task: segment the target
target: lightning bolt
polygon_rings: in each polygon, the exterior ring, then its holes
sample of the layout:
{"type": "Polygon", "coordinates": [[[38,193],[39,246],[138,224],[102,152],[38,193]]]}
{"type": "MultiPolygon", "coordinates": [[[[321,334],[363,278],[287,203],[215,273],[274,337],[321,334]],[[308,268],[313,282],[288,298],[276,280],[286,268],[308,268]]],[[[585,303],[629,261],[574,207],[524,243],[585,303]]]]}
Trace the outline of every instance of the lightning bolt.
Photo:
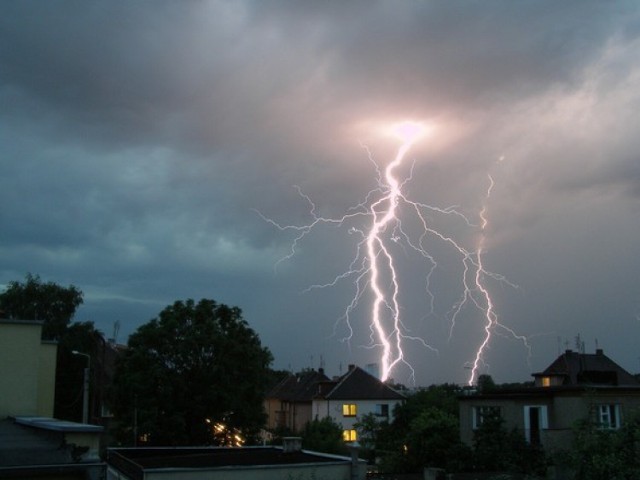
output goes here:
{"type": "Polygon", "coordinates": [[[381,381],[387,380],[395,368],[401,364],[409,368],[411,380],[415,380],[415,371],[405,358],[404,345],[407,341],[415,341],[437,353],[437,349],[429,345],[426,340],[411,334],[403,321],[400,300],[400,277],[396,265],[394,249],[401,245],[419,254],[428,264],[425,285],[425,290],[430,299],[432,314],[434,297],[430,290],[431,277],[438,265],[426,246],[432,240],[449,245],[459,256],[462,265],[461,296],[450,312],[450,338],[456,326],[457,317],[467,305],[472,304],[484,314],[484,336],[472,363],[469,385],[474,382],[494,331],[500,328],[526,343],[526,338],[518,335],[498,321],[493,302],[485,281],[490,278],[517,287],[502,276],[487,271],[483,266],[484,232],[488,224],[486,204],[495,183],[489,175],[490,184],[486,193],[485,204],[479,214],[482,236],[475,252],[468,250],[453,238],[442,233],[430,226],[429,215],[457,216],[469,227],[478,227],[454,207],[441,208],[410,200],[403,191],[403,186],[412,179],[413,165],[404,181],[400,181],[395,173],[403,163],[412,146],[426,133],[426,127],[420,123],[406,122],[394,126],[392,134],[402,142],[395,157],[382,171],[368,149],[364,147],[378,174],[378,187],[370,191],[362,202],[347,210],[346,214],[333,218],[318,215],[313,201],[296,186],[298,193],[308,204],[312,221],[302,225],[283,225],[255,210],[265,221],[282,231],[295,232],[289,252],[278,261],[276,265],[295,256],[302,241],[312,230],[322,225],[349,226],[348,232],[358,236],[356,253],[347,270],[328,283],[312,285],[306,290],[331,287],[342,281],[351,281],[356,289],[351,301],[334,327],[343,320],[350,332],[346,339],[350,341],[354,332],[350,317],[368,291],[372,297],[370,315],[370,348],[380,348],[381,381]],[[421,227],[417,238],[404,228],[401,214],[412,215],[421,227]]]}
{"type": "MultiPolygon", "coordinates": [[[[531,358],[531,347],[526,336],[517,334],[514,330],[499,322],[498,317],[495,311],[493,300],[484,281],[487,276],[492,277],[507,283],[517,289],[517,285],[510,283],[502,276],[487,272],[484,268],[482,260],[482,255],[484,251],[485,238],[485,230],[488,225],[487,210],[487,201],[490,197],[495,183],[491,175],[488,175],[489,183],[485,197],[485,202],[479,214],[481,221],[480,229],[482,233],[478,245],[474,263],[475,269],[474,281],[475,289],[478,292],[482,302],[472,296],[474,304],[484,313],[484,336],[482,341],[476,352],[471,368],[471,373],[468,383],[471,387],[476,380],[478,371],[481,363],[485,363],[484,358],[485,351],[488,349],[492,334],[497,328],[505,331],[514,338],[520,340],[528,351],[528,358],[531,358]]],[[[499,159],[502,161],[503,157],[499,159]]]]}

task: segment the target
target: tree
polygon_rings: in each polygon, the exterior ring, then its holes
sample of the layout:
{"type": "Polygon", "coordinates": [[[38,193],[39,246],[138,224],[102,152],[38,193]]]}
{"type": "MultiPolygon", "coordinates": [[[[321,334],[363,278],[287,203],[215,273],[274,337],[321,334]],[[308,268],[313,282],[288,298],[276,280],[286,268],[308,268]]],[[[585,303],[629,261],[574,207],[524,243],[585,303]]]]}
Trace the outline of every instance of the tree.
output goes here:
{"type": "Polygon", "coordinates": [[[58,340],[64,333],[76,311],[77,307],[83,303],[83,293],[73,285],[62,287],[53,282],[43,283],[38,275],[27,273],[24,284],[17,281],[10,282],[7,288],[0,296],[0,308],[7,318],[25,320],[40,320],[44,321],[42,333],[42,338],[48,340],[58,340]]]}
{"type": "Polygon", "coordinates": [[[586,419],[578,423],[574,432],[574,442],[570,457],[576,473],[575,478],[579,480],[623,480],[640,478],[640,411],[634,411],[627,415],[623,424],[619,430],[604,429],[590,419],[586,419]]]}
{"type": "Polygon", "coordinates": [[[474,470],[482,472],[501,471],[516,473],[537,474],[544,475],[546,468],[546,459],[543,450],[539,447],[527,443],[521,431],[514,429],[508,432],[504,426],[504,421],[499,414],[488,414],[482,416],[482,423],[474,433],[474,470]]]}
{"type": "Polygon", "coordinates": [[[456,470],[463,467],[459,464],[468,456],[468,450],[459,440],[457,395],[460,391],[460,386],[449,384],[433,385],[408,396],[406,402],[395,409],[393,422],[389,424],[381,424],[376,436],[376,453],[381,459],[381,467],[384,471],[396,473],[417,471],[426,466],[446,466],[456,470]],[[438,457],[432,455],[431,448],[447,453],[438,457]]]}
{"type": "Polygon", "coordinates": [[[272,356],[268,349],[262,346],[258,336],[243,319],[239,308],[217,303],[213,300],[203,299],[196,303],[190,299],[176,302],[159,313],[159,317],[138,328],[129,338],[128,348],[118,361],[113,388],[112,407],[121,424],[118,434],[121,441],[128,444],[141,435],[150,445],[194,445],[215,443],[211,425],[223,425],[230,430],[240,429],[245,435],[257,432],[265,420],[262,402],[272,356]]]}
{"type": "Polygon", "coordinates": [[[456,416],[435,407],[429,407],[412,420],[407,437],[407,452],[408,460],[414,469],[426,466],[444,468],[450,471],[458,471],[465,468],[464,460],[468,457],[470,452],[462,443],[459,437],[459,422],[456,416]]]}
{"type": "Polygon", "coordinates": [[[488,374],[480,374],[477,380],[477,389],[479,393],[489,393],[497,389],[496,385],[492,377],[488,374]]]}
{"type": "Polygon", "coordinates": [[[358,434],[358,439],[361,446],[361,456],[365,458],[371,463],[375,462],[376,454],[376,446],[379,441],[379,437],[381,432],[388,427],[388,422],[385,420],[380,420],[378,416],[373,413],[368,413],[358,418],[358,419],[354,425],[358,434]]]}
{"type": "Polygon", "coordinates": [[[302,434],[302,443],[305,449],[313,450],[320,452],[338,454],[345,454],[347,451],[343,438],[342,428],[329,416],[319,420],[315,419],[307,423],[302,434]]]}

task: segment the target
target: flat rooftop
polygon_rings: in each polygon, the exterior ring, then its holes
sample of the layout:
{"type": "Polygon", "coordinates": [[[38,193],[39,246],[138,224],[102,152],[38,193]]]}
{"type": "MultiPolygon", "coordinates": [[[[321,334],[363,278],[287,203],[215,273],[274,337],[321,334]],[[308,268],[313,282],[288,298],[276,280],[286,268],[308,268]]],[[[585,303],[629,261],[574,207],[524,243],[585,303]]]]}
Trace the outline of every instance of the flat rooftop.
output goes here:
{"type": "Polygon", "coordinates": [[[15,423],[30,427],[53,431],[71,433],[69,432],[80,433],[101,433],[104,429],[104,427],[96,425],[73,422],[48,417],[32,416],[15,416],[15,423]]]}
{"type": "Polygon", "coordinates": [[[158,447],[154,448],[120,448],[109,449],[107,462],[124,471],[136,471],[140,473],[146,470],[173,468],[197,469],[242,466],[256,466],[324,463],[342,463],[349,462],[350,458],[301,450],[285,453],[281,447],[242,447],[238,448],[218,447],[177,447],[171,448],[158,447]]]}

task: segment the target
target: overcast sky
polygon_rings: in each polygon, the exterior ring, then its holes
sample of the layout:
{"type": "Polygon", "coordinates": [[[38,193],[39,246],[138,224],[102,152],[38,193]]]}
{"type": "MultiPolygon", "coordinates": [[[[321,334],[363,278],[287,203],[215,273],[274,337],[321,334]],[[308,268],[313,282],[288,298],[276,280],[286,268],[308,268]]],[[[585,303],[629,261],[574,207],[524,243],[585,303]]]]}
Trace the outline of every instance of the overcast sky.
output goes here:
{"type": "MultiPolygon", "coordinates": [[[[452,207],[467,217],[429,213],[429,225],[474,253],[482,241],[484,268],[497,275],[483,277],[501,324],[526,337],[530,349],[503,329],[496,329],[479,372],[492,374],[496,382],[527,381],[580,336],[588,353],[598,346],[630,372],[640,372],[640,5],[635,1],[355,1],[343,2],[229,1],[0,1],[0,286],[34,272],[45,280],[80,287],[86,300],[74,319],[92,322],[109,337],[115,321],[120,321],[119,342],[176,300],[208,298],[239,307],[275,358],[274,367],[294,370],[323,364],[330,375],[344,372],[348,365],[379,362],[380,349],[370,344],[370,294],[365,290],[350,317],[354,338],[344,341],[349,330],[342,316],[357,292],[352,275],[327,288],[308,290],[308,286],[330,283],[349,269],[368,219],[356,225],[318,224],[289,255],[296,232],[277,229],[262,216],[282,225],[302,226],[313,221],[313,214],[335,219],[384,192],[377,175],[393,158],[399,142],[383,134],[380,127],[408,118],[427,123],[432,131],[409,151],[406,168],[397,170],[409,199],[438,208],[452,207]],[[479,226],[482,207],[489,223],[483,231],[479,226]],[[495,183],[488,199],[489,174],[495,183]]],[[[432,263],[403,244],[396,249],[403,320],[408,335],[422,337],[431,349],[414,340],[406,344],[406,359],[415,367],[417,384],[468,381],[468,366],[483,338],[484,318],[479,308],[464,307],[452,326],[452,312],[461,297],[462,262],[452,247],[431,234],[424,245],[438,264],[430,278],[431,297],[425,286],[432,263]]],[[[408,383],[409,369],[401,365],[391,376],[408,383]]]]}

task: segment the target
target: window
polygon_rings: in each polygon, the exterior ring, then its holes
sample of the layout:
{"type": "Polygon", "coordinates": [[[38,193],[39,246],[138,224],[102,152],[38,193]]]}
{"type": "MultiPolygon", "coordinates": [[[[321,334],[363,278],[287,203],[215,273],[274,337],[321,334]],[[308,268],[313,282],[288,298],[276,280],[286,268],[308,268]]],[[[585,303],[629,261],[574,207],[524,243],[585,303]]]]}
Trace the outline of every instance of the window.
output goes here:
{"type": "Polygon", "coordinates": [[[389,415],[389,405],[387,404],[376,404],[375,409],[375,415],[377,416],[384,417],[388,417],[389,415]]]}
{"type": "Polygon", "coordinates": [[[348,417],[352,417],[357,415],[357,408],[356,404],[343,404],[342,408],[343,416],[348,417]]]}
{"type": "Polygon", "coordinates": [[[543,387],[547,387],[551,386],[551,378],[549,377],[542,377],[542,385],[543,387]]]}
{"type": "Polygon", "coordinates": [[[112,414],[108,405],[104,403],[102,403],[101,406],[101,416],[106,418],[110,418],[113,417],[113,414],[112,414]]]}
{"type": "Polygon", "coordinates": [[[472,425],[473,429],[478,429],[486,419],[491,418],[499,418],[501,415],[501,408],[497,406],[474,406],[472,413],[472,425]]]}
{"type": "Polygon", "coordinates": [[[344,430],[343,433],[343,440],[346,442],[355,442],[357,439],[357,433],[355,429],[351,429],[349,430],[344,430]]]}
{"type": "Polygon", "coordinates": [[[599,424],[600,428],[607,429],[619,429],[621,424],[620,419],[620,410],[619,405],[615,404],[603,404],[595,406],[596,422],[599,424]]]}

